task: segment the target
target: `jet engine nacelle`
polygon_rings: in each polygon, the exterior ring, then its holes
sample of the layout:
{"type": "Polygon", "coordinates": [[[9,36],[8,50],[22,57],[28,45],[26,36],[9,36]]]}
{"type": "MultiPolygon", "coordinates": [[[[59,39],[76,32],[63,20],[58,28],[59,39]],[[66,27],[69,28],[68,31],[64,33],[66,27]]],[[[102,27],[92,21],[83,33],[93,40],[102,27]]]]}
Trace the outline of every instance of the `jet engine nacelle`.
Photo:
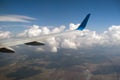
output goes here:
{"type": "Polygon", "coordinates": [[[0,48],[0,52],[7,53],[15,53],[15,51],[11,48],[6,47],[8,48],[6,48],[5,46],[4,48],[0,48]]]}
{"type": "Polygon", "coordinates": [[[34,41],[32,42],[25,43],[26,45],[37,46],[45,45],[45,44],[40,42],[34,41]]]}

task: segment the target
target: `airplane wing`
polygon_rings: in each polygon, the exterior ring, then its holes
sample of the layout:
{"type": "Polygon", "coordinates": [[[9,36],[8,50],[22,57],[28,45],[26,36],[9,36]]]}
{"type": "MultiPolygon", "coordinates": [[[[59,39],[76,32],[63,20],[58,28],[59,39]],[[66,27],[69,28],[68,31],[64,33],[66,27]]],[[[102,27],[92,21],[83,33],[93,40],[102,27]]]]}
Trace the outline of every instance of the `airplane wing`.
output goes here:
{"type": "Polygon", "coordinates": [[[90,14],[88,14],[77,29],[63,32],[59,33],[48,34],[46,35],[42,35],[39,37],[25,38],[21,39],[23,38],[19,39],[15,39],[5,40],[0,42],[0,52],[11,53],[15,53],[15,49],[14,51],[11,47],[10,49],[10,46],[14,46],[22,44],[35,46],[36,45],[46,45],[42,42],[37,42],[39,41],[43,41],[48,38],[53,37],[55,37],[65,35],[70,33],[73,32],[81,30],[81,31],[85,28],[87,23],[90,16],[90,14]]]}

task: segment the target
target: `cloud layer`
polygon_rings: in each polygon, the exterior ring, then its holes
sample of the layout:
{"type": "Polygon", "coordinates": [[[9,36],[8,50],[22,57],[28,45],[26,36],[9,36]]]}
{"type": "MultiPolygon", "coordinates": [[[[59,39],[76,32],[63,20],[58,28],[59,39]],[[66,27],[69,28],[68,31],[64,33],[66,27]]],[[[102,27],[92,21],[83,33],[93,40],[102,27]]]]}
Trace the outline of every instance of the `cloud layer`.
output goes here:
{"type": "MultiPolygon", "coordinates": [[[[114,25],[110,27],[109,26],[108,30],[104,31],[104,32],[99,34],[94,31],[93,31],[86,29],[82,31],[79,31],[72,33],[62,36],[56,37],[57,38],[53,37],[48,39],[44,41],[46,45],[41,47],[42,46],[38,47],[35,47],[35,50],[38,51],[46,51],[46,50],[48,51],[57,52],[57,50],[58,48],[73,49],[90,48],[96,47],[100,46],[98,47],[104,47],[119,46],[120,44],[120,26],[116,26],[114,25]]],[[[50,29],[46,26],[41,27],[37,25],[32,25],[30,29],[25,30],[17,35],[19,37],[28,37],[39,36],[44,34],[57,33],[64,31],[66,31],[65,26],[61,26],[53,29],[50,29]]],[[[9,32],[1,32],[0,34],[1,38],[9,38],[11,35],[11,33],[9,32]]],[[[76,24],[76,25],[72,23],[70,23],[69,28],[69,30],[73,30],[76,27],[80,25],[78,24],[76,24]]]]}
{"type": "Polygon", "coordinates": [[[1,16],[0,17],[0,22],[31,22],[29,21],[34,20],[36,19],[31,17],[20,15],[3,15],[1,16]]]}

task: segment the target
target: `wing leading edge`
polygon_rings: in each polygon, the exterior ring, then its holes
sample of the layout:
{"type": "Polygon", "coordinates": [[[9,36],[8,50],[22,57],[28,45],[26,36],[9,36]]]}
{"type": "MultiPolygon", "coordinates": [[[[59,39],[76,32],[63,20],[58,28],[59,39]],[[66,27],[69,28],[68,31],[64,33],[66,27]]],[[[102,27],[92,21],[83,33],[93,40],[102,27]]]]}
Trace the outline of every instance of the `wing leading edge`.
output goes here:
{"type": "Polygon", "coordinates": [[[77,30],[81,30],[82,31],[86,26],[89,18],[91,14],[88,14],[84,19],[80,25],[81,26],[77,26],[79,27],[74,30],[68,31],[67,31],[59,33],[50,34],[44,35],[39,36],[41,37],[26,38],[22,39],[13,39],[10,41],[4,41],[0,43],[0,52],[7,53],[15,53],[15,51],[11,48],[8,47],[13,46],[14,46],[22,44],[30,45],[34,46],[39,45],[43,45],[45,44],[37,41],[43,41],[48,38],[53,37],[61,36],[75,31],[77,30]]]}

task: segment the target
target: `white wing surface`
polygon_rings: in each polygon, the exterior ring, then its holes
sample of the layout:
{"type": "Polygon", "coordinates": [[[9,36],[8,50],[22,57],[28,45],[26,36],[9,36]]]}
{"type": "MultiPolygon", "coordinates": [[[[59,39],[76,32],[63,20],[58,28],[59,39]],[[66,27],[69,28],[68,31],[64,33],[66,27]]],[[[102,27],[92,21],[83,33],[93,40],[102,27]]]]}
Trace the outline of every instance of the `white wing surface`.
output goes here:
{"type": "Polygon", "coordinates": [[[50,34],[38,36],[39,37],[26,38],[16,39],[12,39],[1,41],[0,42],[0,52],[11,53],[15,53],[15,51],[11,48],[9,47],[19,45],[21,44],[32,45],[34,46],[35,45],[39,46],[37,45],[42,45],[46,44],[43,42],[39,42],[39,41],[43,41],[49,38],[54,37],[65,35],[69,34],[70,33],[80,31],[78,30],[83,30],[86,26],[87,23],[90,16],[90,14],[88,14],[82,22],[80,26],[76,29],[71,31],[67,31],[59,33],[50,34]]]}

